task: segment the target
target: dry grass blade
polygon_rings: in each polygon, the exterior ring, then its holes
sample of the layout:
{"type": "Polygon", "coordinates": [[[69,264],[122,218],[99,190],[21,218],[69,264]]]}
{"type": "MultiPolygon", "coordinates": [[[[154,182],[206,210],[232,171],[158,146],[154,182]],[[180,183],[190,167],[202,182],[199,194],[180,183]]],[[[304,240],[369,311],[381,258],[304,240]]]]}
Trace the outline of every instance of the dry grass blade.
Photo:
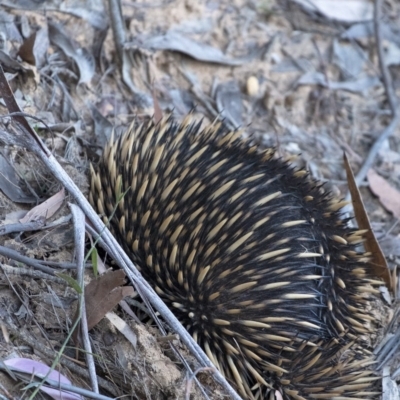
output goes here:
{"type": "Polygon", "coordinates": [[[345,153],[344,155],[344,160],[348,183],[354,209],[355,217],[359,227],[362,230],[366,229],[367,231],[365,235],[366,239],[364,245],[367,252],[371,252],[371,257],[372,259],[370,263],[373,273],[382,278],[390,290],[393,290],[393,285],[391,277],[385,257],[375,237],[359,191],[350,165],[345,153]]]}

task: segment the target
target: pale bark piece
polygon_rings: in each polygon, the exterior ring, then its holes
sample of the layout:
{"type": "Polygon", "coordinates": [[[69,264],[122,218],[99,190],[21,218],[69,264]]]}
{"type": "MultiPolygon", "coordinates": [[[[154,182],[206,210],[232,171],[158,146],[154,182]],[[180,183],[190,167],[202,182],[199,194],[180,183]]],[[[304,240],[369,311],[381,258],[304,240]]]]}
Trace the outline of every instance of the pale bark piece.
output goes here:
{"type": "Polygon", "coordinates": [[[378,197],[381,203],[387,211],[391,212],[398,220],[400,217],[400,192],[392,186],[391,186],[389,182],[379,175],[372,169],[368,171],[367,177],[369,184],[370,189],[374,195],[378,197]]]}
{"type": "Polygon", "coordinates": [[[21,223],[25,223],[33,221],[36,221],[41,218],[48,219],[52,217],[60,208],[65,198],[65,191],[63,187],[60,191],[48,199],[44,202],[33,208],[20,220],[21,223]]]}

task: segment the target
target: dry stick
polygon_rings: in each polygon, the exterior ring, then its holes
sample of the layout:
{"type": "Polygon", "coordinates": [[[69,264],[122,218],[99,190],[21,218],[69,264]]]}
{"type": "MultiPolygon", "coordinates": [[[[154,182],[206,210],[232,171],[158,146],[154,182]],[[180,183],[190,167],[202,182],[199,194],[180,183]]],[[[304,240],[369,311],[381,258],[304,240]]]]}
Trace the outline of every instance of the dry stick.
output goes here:
{"type": "Polygon", "coordinates": [[[374,21],[375,37],[378,55],[379,63],[389,103],[392,113],[394,114],[398,113],[396,96],[393,91],[392,81],[391,76],[387,67],[384,60],[384,54],[382,42],[383,42],[382,37],[381,23],[382,13],[382,0],[375,0],[374,11],[374,21]]]}
{"type": "Polygon", "coordinates": [[[389,71],[384,62],[384,55],[382,43],[381,18],[382,0],[375,0],[374,9],[374,17],[375,39],[379,63],[382,75],[384,86],[393,117],[390,123],[383,132],[376,140],[371,149],[365,161],[355,178],[357,186],[359,186],[365,178],[375,159],[377,154],[381,147],[384,141],[392,135],[400,121],[400,113],[398,109],[398,103],[393,90],[391,77],[389,71]]]}
{"type": "Polygon", "coordinates": [[[123,19],[121,9],[121,4],[119,0],[108,0],[109,11],[109,16],[111,21],[111,25],[112,29],[114,42],[117,58],[117,63],[121,69],[122,68],[124,56],[125,33],[123,19]]]}
{"type": "Polygon", "coordinates": [[[47,274],[54,276],[54,272],[53,268],[50,268],[44,265],[39,261],[22,255],[16,251],[12,249],[4,247],[5,246],[0,246],[0,255],[31,266],[34,268],[39,270],[47,274]]]}
{"type": "Polygon", "coordinates": [[[59,284],[66,285],[66,283],[64,279],[58,278],[53,275],[52,275],[38,271],[21,267],[12,267],[12,266],[1,263],[0,264],[0,268],[6,273],[18,276],[27,276],[31,277],[35,279],[41,279],[54,282],[59,284]]]}
{"type": "Polygon", "coordinates": [[[45,218],[41,218],[37,220],[24,223],[13,223],[2,225],[0,227],[0,236],[7,235],[13,233],[18,233],[22,232],[39,230],[41,228],[45,225],[45,218]]]}
{"type": "Polygon", "coordinates": [[[129,88],[134,95],[142,102],[149,106],[152,104],[151,98],[147,95],[139,90],[132,81],[131,72],[132,74],[132,63],[126,49],[124,48],[126,39],[122,9],[120,0],[108,0],[109,10],[109,14],[117,57],[117,63],[119,67],[123,81],[129,88]]]}
{"type": "MultiPolygon", "coordinates": [[[[67,262],[56,262],[45,260],[38,260],[22,255],[18,252],[10,248],[0,246],[0,255],[14,260],[25,264],[41,271],[47,274],[54,276],[54,269],[47,266],[51,266],[60,269],[76,269],[76,264],[67,262]]],[[[90,268],[92,264],[88,263],[85,266],[85,268],[90,268]]]]}
{"type": "MultiPolygon", "coordinates": [[[[116,400],[113,398],[101,395],[85,389],[83,389],[73,385],[62,383],[58,380],[58,381],[47,378],[45,383],[47,388],[49,386],[58,390],[57,397],[60,393],[60,398],[71,398],[71,393],[79,394],[88,398],[99,400],[116,400]],[[70,392],[68,394],[63,391],[70,392]]],[[[38,376],[34,376],[25,372],[22,372],[18,369],[8,367],[19,379],[28,384],[27,387],[31,388],[41,384],[40,380],[38,376]]]]}
{"type": "Polygon", "coordinates": [[[85,355],[91,382],[92,389],[95,393],[99,393],[99,391],[95,365],[93,354],[89,337],[84,290],[84,269],[85,259],[84,255],[85,231],[85,217],[80,208],[73,204],[69,204],[73,218],[74,226],[75,246],[75,250],[77,265],[77,279],[82,291],[79,300],[79,308],[80,324],[82,339],[85,351],[85,355]]]}
{"type": "MultiPolygon", "coordinates": [[[[46,380],[46,384],[47,386],[51,385],[52,387],[56,389],[60,389],[85,396],[86,398],[90,398],[96,400],[115,400],[114,398],[102,395],[98,393],[87,390],[71,385],[61,383],[47,378],[46,380]]],[[[61,398],[63,398],[63,393],[61,393],[61,398]]]]}
{"type": "MultiPolygon", "coordinates": [[[[207,367],[214,368],[213,365],[199,345],[198,345],[167,306],[163,302],[152,288],[145,280],[108,229],[105,226],[97,214],[79,189],[28,124],[25,118],[19,116],[14,118],[19,126],[22,135],[16,132],[14,138],[7,132],[2,132],[6,141],[13,144],[22,145],[26,147],[37,155],[47,167],[50,171],[64,186],[71,194],[98,232],[102,232],[102,236],[104,240],[109,247],[114,249],[117,254],[116,260],[119,266],[124,270],[142,298],[147,298],[180,337],[187,347],[202,366],[207,367]]],[[[20,111],[6,79],[3,71],[0,65],[0,92],[10,112],[20,111]]],[[[221,373],[215,369],[214,374],[215,379],[219,382],[231,397],[236,400],[242,399],[229,384],[221,373]]]]}

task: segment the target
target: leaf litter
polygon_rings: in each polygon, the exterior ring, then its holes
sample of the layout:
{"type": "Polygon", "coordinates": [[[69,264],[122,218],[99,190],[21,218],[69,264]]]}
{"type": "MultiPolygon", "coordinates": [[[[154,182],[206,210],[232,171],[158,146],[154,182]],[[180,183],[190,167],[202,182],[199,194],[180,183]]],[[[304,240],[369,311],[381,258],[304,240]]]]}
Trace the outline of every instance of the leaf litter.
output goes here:
{"type": "MultiPolygon", "coordinates": [[[[31,124],[83,192],[87,193],[88,162],[94,158],[114,127],[118,131],[135,119],[140,123],[159,108],[163,114],[173,112],[178,119],[189,111],[208,122],[220,117],[233,127],[242,126],[259,146],[275,146],[282,156],[300,155],[296,162],[309,168],[313,176],[326,181],[330,190],[343,198],[347,191],[346,173],[342,161],[342,151],[346,149],[352,169],[357,171],[375,139],[388,123],[390,115],[374,49],[371,3],[366,1],[341,2],[341,8],[329,7],[318,1],[219,1],[208,3],[191,0],[150,2],[146,0],[122,2],[123,17],[117,27],[108,14],[113,1],[37,2],[25,0],[2,3],[0,29],[0,60],[19,105],[26,114],[45,118],[46,124],[31,118],[31,124]],[[114,36],[121,28],[124,36],[119,50],[114,36]],[[118,64],[118,50],[122,56],[118,64]]],[[[108,396],[130,395],[135,392],[139,398],[160,398],[165,391],[175,398],[184,392],[184,373],[173,367],[167,355],[175,359],[168,346],[157,341],[159,334],[154,327],[143,328],[119,308],[114,307],[113,325],[100,317],[108,314],[108,307],[99,307],[92,332],[100,377],[112,376],[111,385],[102,382],[99,389],[108,396]],[[114,328],[124,330],[121,320],[126,322],[137,346],[123,338],[114,328]]],[[[76,310],[76,301],[59,302],[57,298],[76,298],[76,292],[69,286],[34,277],[27,279],[16,274],[0,277],[4,288],[12,287],[16,294],[7,306],[10,319],[24,304],[30,322],[36,322],[41,329],[17,316],[38,344],[60,346],[71,326],[76,310]],[[37,302],[38,296],[45,296],[51,306],[37,302]]],[[[400,158],[393,156],[400,152],[398,127],[371,170],[361,192],[373,227],[378,225],[385,234],[383,243],[391,244],[394,257],[388,264],[393,268],[397,257],[400,228],[397,223],[400,183],[400,158]]],[[[6,163],[1,163],[0,200],[4,217],[11,212],[28,211],[27,200],[41,202],[60,192],[60,186],[37,159],[24,150],[15,148],[6,163]]],[[[35,232],[10,233],[8,237],[0,237],[0,245],[6,245],[52,266],[73,261],[73,245],[70,228],[64,225],[35,232]]],[[[399,24],[399,3],[388,0],[393,11],[382,26],[386,49],[386,65],[390,65],[394,87],[399,88],[399,46],[396,28],[399,24]]],[[[63,201],[53,205],[57,213],[52,217],[47,204],[41,212],[51,222],[70,214],[63,201]]],[[[74,385],[88,388],[87,379],[70,371],[72,367],[62,363],[62,369],[74,385]]],[[[94,306],[88,301],[88,311],[92,312],[109,295],[101,290],[93,290],[94,306]]],[[[211,398],[223,398],[221,394],[205,375],[202,379],[213,388],[211,398]]],[[[118,297],[107,305],[113,307],[125,293],[125,287],[117,284],[118,297]]],[[[147,313],[138,308],[136,313],[139,318],[148,321],[147,313]]],[[[0,105],[3,116],[9,114],[1,98],[0,105]]],[[[95,282],[89,267],[85,280],[95,282]]],[[[41,361],[51,366],[52,359],[48,354],[41,361]]],[[[3,358],[9,354],[4,345],[0,350],[3,358]]],[[[2,123],[6,124],[10,117],[3,117],[2,123]]],[[[185,352],[185,356],[193,363],[193,358],[185,352]]],[[[101,252],[106,264],[110,260],[101,252]]],[[[3,257],[2,262],[14,263],[3,257]]]]}

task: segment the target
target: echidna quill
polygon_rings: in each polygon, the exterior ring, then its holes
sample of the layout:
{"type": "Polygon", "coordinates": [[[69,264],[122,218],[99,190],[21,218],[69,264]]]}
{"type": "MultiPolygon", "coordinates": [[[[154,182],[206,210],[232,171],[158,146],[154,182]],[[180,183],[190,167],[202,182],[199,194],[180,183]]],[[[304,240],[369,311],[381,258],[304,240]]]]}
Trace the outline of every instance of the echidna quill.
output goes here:
{"type": "Polygon", "coordinates": [[[340,211],[343,205],[325,192],[321,184],[309,178],[306,171],[297,169],[275,156],[273,150],[260,150],[242,138],[239,131],[228,132],[219,123],[203,128],[189,118],[178,125],[169,117],[156,124],[151,122],[136,128],[132,125],[125,134],[107,145],[97,171],[92,168],[90,200],[101,215],[110,216],[115,208],[117,194],[126,192],[116,209],[111,226],[127,252],[145,277],[205,351],[211,360],[245,399],[273,399],[277,390],[285,400],[326,399],[376,399],[378,394],[371,365],[373,361],[361,340],[369,335],[372,317],[365,307],[377,282],[367,268],[368,255],[357,252],[356,246],[363,241],[362,232],[349,228],[340,211]]]}

